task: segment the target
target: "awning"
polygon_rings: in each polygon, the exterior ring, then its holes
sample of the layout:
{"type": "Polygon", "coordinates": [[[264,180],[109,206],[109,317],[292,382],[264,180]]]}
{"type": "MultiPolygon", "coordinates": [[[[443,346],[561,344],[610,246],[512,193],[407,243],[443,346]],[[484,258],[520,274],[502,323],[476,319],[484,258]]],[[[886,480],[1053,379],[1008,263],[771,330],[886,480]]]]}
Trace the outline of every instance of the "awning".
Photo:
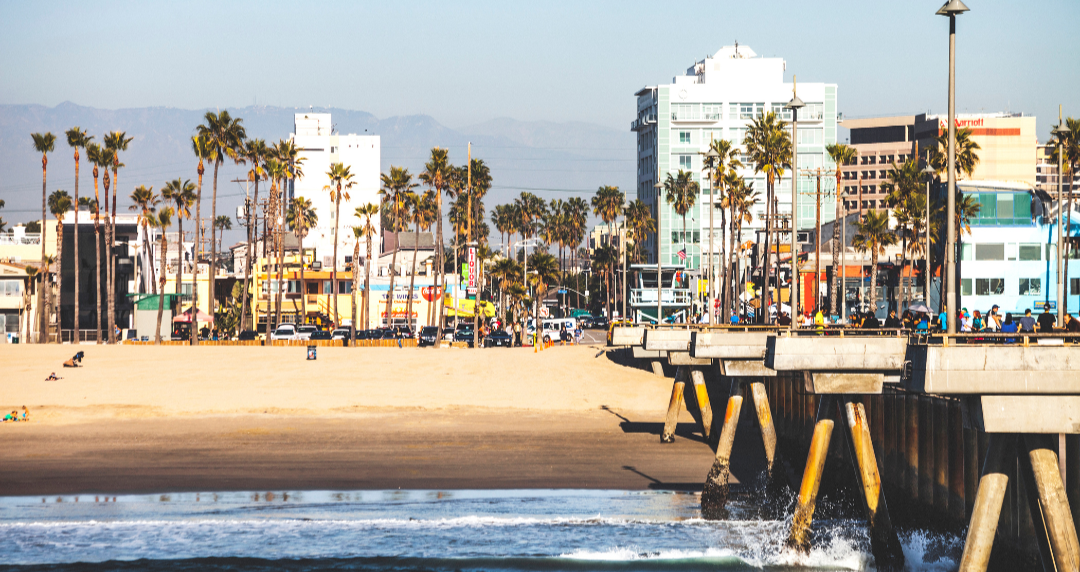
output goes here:
{"type": "MultiPolygon", "coordinates": [[[[174,323],[191,323],[191,310],[190,308],[173,319],[174,323]]],[[[198,310],[196,316],[197,323],[213,323],[213,318],[200,310],[198,310]]]]}

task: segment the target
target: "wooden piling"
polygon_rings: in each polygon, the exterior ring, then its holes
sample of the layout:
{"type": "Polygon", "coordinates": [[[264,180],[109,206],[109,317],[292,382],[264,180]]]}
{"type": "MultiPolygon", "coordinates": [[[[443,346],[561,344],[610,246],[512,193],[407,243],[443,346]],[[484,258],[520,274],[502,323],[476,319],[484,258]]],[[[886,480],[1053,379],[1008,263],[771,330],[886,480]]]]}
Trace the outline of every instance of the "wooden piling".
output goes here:
{"type": "Polygon", "coordinates": [[[690,373],[702,422],[703,436],[707,442],[711,441],[713,416],[703,372],[700,368],[693,368],[690,373]]]}
{"type": "Polygon", "coordinates": [[[873,410],[868,419],[870,426],[870,432],[873,442],[877,444],[874,448],[876,456],[876,465],[880,468],[884,467],[886,432],[886,427],[887,415],[885,411],[885,404],[883,395],[878,394],[870,396],[870,401],[873,405],[873,410]]]}
{"type": "Polygon", "coordinates": [[[751,384],[751,392],[763,442],[766,458],[766,467],[767,479],[771,482],[777,439],[765,386],[762,382],[758,381],[751,384]]]}
{"type": "Polygon", "coordinates": [[[948,408],[946,400],[938,398],[933,398],[933,441],[934,469],[933,473],[934,505],[937,514],[943,515],[947,514],[949,495],[949,471],[948,408]]]}
{"type": "Polygon", "coordinates": [[[1073,509],[1074,528],[1080,531],[1080,520],[1076,517],[1080,516],[1080,435],[1070,434],[1065,436],[1065,446],[1066,478],[1065,483],[1066,493],[1069,501],[1070,507],[1078,507],[1073,509]]]}
{"type": "Polygon", "coordinates": [[[882,396],[884,432],[884,439],[878,443],[883,449],[881,456],[884,460],[880,465],[884,475],[883,486],[890,491],[895,487],[895,456],[896,446],[895,415],[895,401],[893,393],[887,390],[882,396]]]}
{"type": "Polygon", "coordinates": [[[1015,449],[1015,440],[1012,435],[995,434],[990,437],[986,461],[983,467],[974,508],[968,529],[964,550],[959,568],[960,572],[985,572],[988,565],[1009,480],[1007,469],[1007,462],[1015,449]]]}
{"type": "Polygon", "coordinates": [[[963,427],[963,419],[959,402],[951,400],[946,402],[948,422],[948,450],[949,454],[948,469],[948,513],[951,520],[960,523],[966,521],[967,509],[965,494],[966,487],[965,474],[965,433],[963,427]]]}
{"type": "Polygon", "coordinates": [[[687,369],[684,365],[677,368],[670,401],[666,416],[664,429],[661,438],[661,443],[669,443],[673,442],[680,412],[683,407],[683,398],[687,373],[687,369]]]}
{"type": "Polygon", "coordinates": [[[871,549],[879,569],[902,569],[904,561],[903,551],[892,523],[882,490],[876,455],[874,449],[871,432],[872,420],[868,419],[863,404],[849,399],[844,405],[844,416],[846,420],[853,467],[862,486],[864,506],[866,512],[871,541],[871,549]]]}
{"type": "Polygon", "coordinates": [[[919,462],[919,497],[920,505],[926,509],[932,509],[934,505],[933,468],[934,464],[933,447],[932,441],[934,428],[931,398],[925,395],[919,395],[919,443],[920,447],[919,462]]]}
{"type": "Polygon", "coordinates": [[[1028,434],[1023,436],[1020,461],[1028,491],[1029,505],[1037,538],[1041,540],[1045,538],[1048,545],[1042,547],[1044,569],[1068,570],[1073,571],[1080,569],[1080,547],[1065,489],[1061,480],[1056,447],[1049,435],[1028,434]],[[1048,548],[1053,565],[1047,558],[1048,548]]]}
{"type": "Polygon", "coordinates": [[[819,404],[815,426],[800,488],[797,506],[787,541],[788,546],[804,553],[810,552],[810,531],[818,492],[834,424],[831,418],[831,397],[823,396],[819,404]]]}
{"type": "Polygon", "coordinates": [[[905,396],[905,455],[906,459],[905,476],[906,483],[904,488],[912,505],[919,501],[919,480],[920,470],[919,466],[920,442],[919,420],[920,400],[918,394],[910,394],[905,396]]]}
{"type": "Polygon", "coordinates": [[[968,520],[973,512],[979,477],[979,466],[980,457],[978,431],[973,428],[963,428],[964,452],[964,465],[965,495],[964,501],[966,514],[964,520],[968,520]]]}
{"type": "Polygon", "coordinates": [[[701,502],[703,518],[711,520],[720,519],[725,516],[725,507],[729,492],[730,466],[730,455],[738,424],[743,400],[741,384],[738,378],[732,378],[730,392],[724,418],[717,445],[717,449],[713,464],[706,479],[701,496],[701,502]]]}

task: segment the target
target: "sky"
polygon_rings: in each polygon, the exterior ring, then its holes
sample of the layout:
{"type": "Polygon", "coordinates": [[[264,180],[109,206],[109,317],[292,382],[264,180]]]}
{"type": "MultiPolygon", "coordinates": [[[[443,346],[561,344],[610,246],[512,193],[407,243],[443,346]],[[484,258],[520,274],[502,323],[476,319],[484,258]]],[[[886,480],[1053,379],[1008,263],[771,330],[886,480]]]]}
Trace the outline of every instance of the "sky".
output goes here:
{"type": "MultiPolygon", "coordinates": [[[[561,122],[583,121],[626,130],[636,114],[633,93],[645,85],[669,82],[696,60],[737,41],[762,55],[786,58],[788,79],[838,83],[839,110],[848,117],[947,111],[948,18],[933,15],[942,0],[867,1],[649,2],[612,1],[524,2],[282,2],[199,2],[30,2],[0,0],[0,104],[56,104],[66,101],[105,109],[157,106],[191,109],[258,104],[282,106],[329,106],[367,111],[381,117],[427,113],[449,127],[462,127],[498,117],[561,122]]],[[[957,19],[957,104],[959,112],[1010,111],[1037,115],[1039,141],[1045,141],[1062,103],[1067,115],[1080,116],[1080,35],[1069,33],[1067,23],[1080,20],[1080,1],[965,0],[972,10],[957,19]]]]}

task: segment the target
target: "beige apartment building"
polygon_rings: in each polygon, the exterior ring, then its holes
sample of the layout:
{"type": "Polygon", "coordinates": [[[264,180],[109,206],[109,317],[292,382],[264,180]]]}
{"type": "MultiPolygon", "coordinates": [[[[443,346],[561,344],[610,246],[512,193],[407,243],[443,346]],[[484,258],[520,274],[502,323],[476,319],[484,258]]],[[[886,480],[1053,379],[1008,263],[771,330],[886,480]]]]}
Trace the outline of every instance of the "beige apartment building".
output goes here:
{"type": "MultiPolygon", "coordinates": [[[[925,157],[927,151],[936,145],[935,138],[947,129],[947,116],[921,114],[899,116],[846,119],[840,125],[850,129],[850,145],[858,151],[858,158],[853,164],[841,166],[841,189],[846,213],[886,209],[886,194],[880,189],[893,163],[900,163],[915,155],[925,157]]],[[[980,146],[978,153],[980,160],[969,180],[1015,181],[1036,185],[1037,142],[1036,135],[1036,117],[1016,113],[990,113],[986,114],[957,114],[956,127],[971,129],[971,139],[980,146]]]]}

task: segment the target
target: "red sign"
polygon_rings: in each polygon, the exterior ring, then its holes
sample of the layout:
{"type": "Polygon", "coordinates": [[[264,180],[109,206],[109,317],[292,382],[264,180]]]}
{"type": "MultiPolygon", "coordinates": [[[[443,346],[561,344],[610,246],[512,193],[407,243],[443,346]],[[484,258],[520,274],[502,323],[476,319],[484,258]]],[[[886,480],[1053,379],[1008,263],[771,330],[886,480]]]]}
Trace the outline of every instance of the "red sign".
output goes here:
{"type": "Polygon", "coordinates": [[[440,287],[434,286],[429,286],[421,288],[421,292],[423,299],[429,302],[433,302],[440,294],[440,287]]]}
{"type": "MultiPolygon", "coordinates": [[[[984,124],[984,120],[982,117],[977,119],[955,119],[956,128],[969,127],[982,127],[984,124]]],[[[939,126],[942,130],[947,128],[947,119],[939,119],[939,126]]]]}
{"type": "Polygon", "coordinates": [[[468,250],[468,280],[467,287],[470,289],[475,289],[477,280],[476,255],[476,248],[471,246],[468,250]]]}

